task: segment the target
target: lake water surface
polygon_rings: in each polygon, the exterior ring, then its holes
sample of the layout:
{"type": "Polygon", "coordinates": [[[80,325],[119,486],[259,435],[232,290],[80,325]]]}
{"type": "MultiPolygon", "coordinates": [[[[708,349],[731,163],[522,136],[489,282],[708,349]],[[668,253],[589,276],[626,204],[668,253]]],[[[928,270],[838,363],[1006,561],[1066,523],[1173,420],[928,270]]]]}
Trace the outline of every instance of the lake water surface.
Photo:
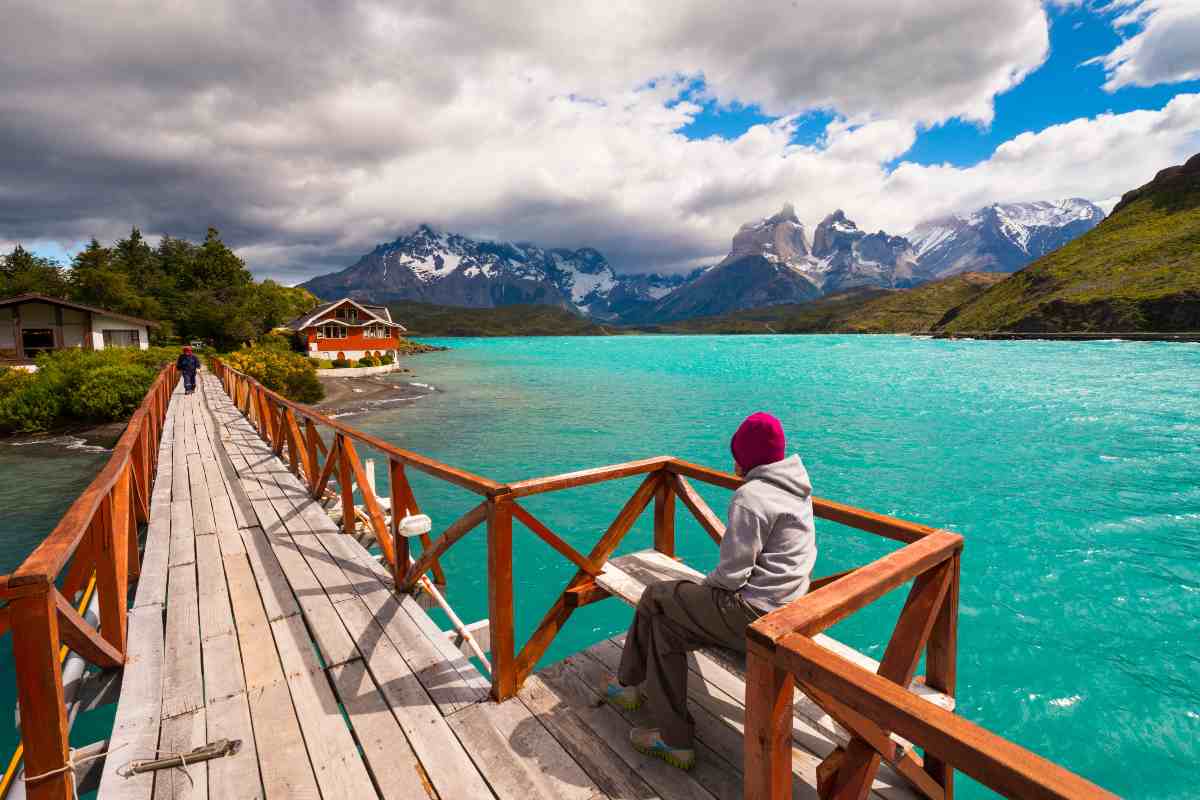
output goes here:
{"type": "MultiPolygon", "coordinates": [[[[1200,346],[1185,344],[938,341],[904,337],[782,336],[774,337],[645,337],[445,340],[452,350],[409,361],[432,395],[345,420],[394,443],[504,482],[664,453],[728,469],[728,437],[745,414],[764,409],[782,418],[792,451],[803,455],[818,495],[965,534],[960,625],[959,710],[963,715],[1132,798],[1195,796],[1200,749],[1200,346]]],[[[633,479],[528,499],[529,510],[586,553],[638,483],[633,479]]],[[[514,529],[518,645],[525,641],[575,568],[517,523],[514,529]]],[[[450,601],[468,622],[487,616],[483,528],[457,544],[446,559],[450,601]]],[[[17,516],[9,509],[45,488],[45,474],[19,467],[0,454],[0,478],[5,490],[0,532],[14,553],[47,532],[41,517],[17,516]]],[[[546,656],[551,662],[626,627],[632,612],[615,600],[577,611],[546,656]]],[[[820,521],[818,575],[879,558],[896,544],[820,521]]],[[[834,629],[833,634],[879,658],[904,595],[897,593],[834,629]]],[[[416,496],[439,530],[477,502],[470,494],[418,475],[413,480],[416,496]]],[[[701,570],[715,563],[716,548],[680,505],[678,553],[701,570]]],[[[650,545],[649,513],[622,546],[622,552],[650,545]]],[[[729,492],[697,487],[722,516],[729,492]]],[[[61,476],[62,509],[77,487],[61,476]]]]}

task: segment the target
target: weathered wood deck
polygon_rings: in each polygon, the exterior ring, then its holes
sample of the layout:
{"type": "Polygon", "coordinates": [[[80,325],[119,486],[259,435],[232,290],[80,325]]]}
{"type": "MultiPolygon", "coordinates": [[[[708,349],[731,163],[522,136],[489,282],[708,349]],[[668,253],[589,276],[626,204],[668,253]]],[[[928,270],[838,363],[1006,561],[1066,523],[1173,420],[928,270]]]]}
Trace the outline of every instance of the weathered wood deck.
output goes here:
{"type": "MultiPolygon", "coordinates": [[[[690,775],[639,754],[628,745],[629,728],[650,723],[645,711],[627,714],[601,703],[597,689],[615,667],[620,640],[607,640],[533,675],[516,698],[498,704],[487,698],[488,682],[451,643],[413,599],[393,593],[390,574],[354,539],[343,534],[233,405],[215,378],[202,372],[196,395],[174,394],[165,424],[141,575],[129,621],[129,656],[99,794],[101,798],[395,797],[400,798],[740,798],[745,686],[741,678],[703,653],[693,657],[691,695],[697,720],[699,761],[690,775]],[[117,770],[132,759],[183,752],[222,738],[242,740],[237,755],[124,779],[117,770]]],[[[816,797],[816,766],[836,745],[823,731],[797,716],[794,753],[794,796],[816,797]]],[[[882,797],[911,797],[884,774],[874,786],[882,797]]]]}

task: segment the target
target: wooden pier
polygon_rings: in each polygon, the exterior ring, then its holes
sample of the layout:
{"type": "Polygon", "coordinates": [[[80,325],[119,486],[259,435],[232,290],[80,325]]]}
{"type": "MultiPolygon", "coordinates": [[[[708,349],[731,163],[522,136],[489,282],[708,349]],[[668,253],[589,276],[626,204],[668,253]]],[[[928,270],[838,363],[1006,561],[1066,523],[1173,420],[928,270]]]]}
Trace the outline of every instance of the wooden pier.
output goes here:
{"type": "Polygon", "coordinates": [[[627,743],[630,727],[653,725],[646,711],[625,712],[601,702],[599,689],[616,668],[621,639],[606,640],[549,667],[538,663],[575,608],[612,597],[634,605],[648,583],[698,575],[674,557],[676,500],[719,542],[724,529],[688,479],[736,488],[741,479],[666,457],[504,485],[401,450],[288,401],[215,361],[194,395],[184,396],[172,368],[165,369],[103,472],[24,565],[1,582],[0,632],[11,627],[22,719],[39,721],[23,728],[26,776],[14,786],[28,797],[65,800],[98,778],[99,798],[514,798],[678,798],[696,799],[814,797],[951,798],[954,767],[1013,797],[1107,797],[1088,782],[954,715],[959,535],[816,499],[817,516],[905,544],[873,564],[815,581],[810,595],[755,623],[745,656],[717,649],[692,655],[689,694],[696,720],[698,765],[687,773],[635,752],[627,743]],[[485,625],[491,676],[482,674],[409,592],[431,574],[444,584],[438,558],[481,524],[486,526],[489,615],[485,625]],[[375,496],[354,442],[385,453],[391,507],[419,510],[404,470],[417,469],[475,492],[481,501],[413,555],[375,496]],[[522,508],[521,497],[632,476],[644,476],[641,485],[585,556],[522,508]],[[579,570],[520,650],[513,633],[512,535],[514,518],[579,570]],[[106,742],[71,752],[66,735],[81,693],[62,684],[66,650],[105,670],[88,674],[120,681],[114,729],[106,742]],[[824,636],[822,630],[909,581],[913,585],[881,664],[824,636]],[[130,774],[131,762],[175,757],[224,739],[241,743],[234,754],[130,774]],[[616,549],[640,513],[654,504],[654,550],[617,556],[616,549]],[[76,608],[93,573],[99,597],[98,626],[76,608]],[[383,552],[377,559],[352,535],[363,517],[383,552]],[[321,503],[332,494],[342,506],[339,526],[321,503]],[[913,680],[923,654],[928,674],[913,680]]]}

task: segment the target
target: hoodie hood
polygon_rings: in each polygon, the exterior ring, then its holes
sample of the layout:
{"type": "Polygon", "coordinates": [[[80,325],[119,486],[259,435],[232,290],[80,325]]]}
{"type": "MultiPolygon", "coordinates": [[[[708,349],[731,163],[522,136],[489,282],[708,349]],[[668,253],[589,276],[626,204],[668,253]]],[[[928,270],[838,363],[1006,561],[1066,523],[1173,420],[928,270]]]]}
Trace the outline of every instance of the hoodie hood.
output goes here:
{"type": "Polygon", "coordinates": [[[746,481],[763,481],[801,499],[808,498],[812,492],[811,483],[806,469],[798,455],[793,455],[782,460],[757,466],[745,474],[746,481]]]}

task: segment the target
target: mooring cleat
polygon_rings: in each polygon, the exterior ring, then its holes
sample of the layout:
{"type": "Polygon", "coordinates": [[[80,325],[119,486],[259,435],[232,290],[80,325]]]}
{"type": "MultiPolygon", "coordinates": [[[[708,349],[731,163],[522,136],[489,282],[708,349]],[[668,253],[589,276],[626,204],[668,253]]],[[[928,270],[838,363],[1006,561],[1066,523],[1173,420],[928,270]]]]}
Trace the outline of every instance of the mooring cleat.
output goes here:
{"type": "Polygon", "coordinates": [[[663,741],[659,729],[645,728],[633,728],[630,733],[631,743],[635,749],[644,754],[658,758],[670,765],[682,770],[691,770],[695,764],[695,751],[691,748],[672,748],[663,741]]]}
{"type": "Polygon", "coordinates": [[[636,685],[631,687],[622,686],[613,680],[604,687],[603,694],[605,701],[626,711],[636,711],[641,707],[643,700],[636,685]]]}

